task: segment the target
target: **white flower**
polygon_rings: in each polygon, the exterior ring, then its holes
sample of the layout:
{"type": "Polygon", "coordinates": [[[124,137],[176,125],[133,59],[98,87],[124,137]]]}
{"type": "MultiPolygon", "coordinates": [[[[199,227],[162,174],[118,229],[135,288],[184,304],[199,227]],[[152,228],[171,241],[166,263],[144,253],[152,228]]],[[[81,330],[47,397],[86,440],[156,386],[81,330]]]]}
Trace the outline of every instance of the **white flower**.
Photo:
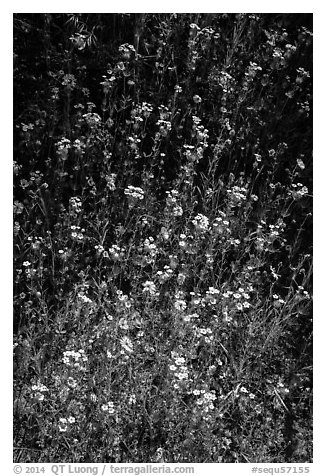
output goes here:
{"type": "Polygon", "coordinates": [[[192,222],[197,230],[200,231],[204,231],[208,230],[209,225],[209,221],[207,217],[206,216],[202,214],[198,214],[192,221],[192,222]]]}
{"type": "Polygon", "coordinates": [[[67,430],[67,419],[64,418],[60,418],[59,421],[59,425],[58,423],[59,429],[59,431],[62,432],[66,432],[67,430]]]}
{"type": "Polygon", "coordinates": [[[124,349],[128,352],[133,352],[133,345],[131,341],[128,337],[124,336],[124,337],[120,339],[120,343],[123,348],[124,349]]]}
{"type": "Polygon", "coordinates": [[[156,287],[154,283],[155,282],[149,281],[145,281],[147,282],[143,283],[143,291],[144,293],[148,293],[153,296],[156,292],[156,287]]]}
{"type": "Polygon", "coordinates": [[[124,194],[132,198],[142,200],[144,199],[144,191],[139,187],[135,187],[130,185],[124,190],[124,194]]]}
{"type": "Polygon", "coordinates": [[[299,158],[298,160],[297,158],[297,164],[299,167],[299,168],[303,170],[304,168],[305,170],[305,165],[303,161],[301,161],[303,160],[299,158]]]}
{"type": "Polygon", "coordinates": [[[248,393],[248,391],[245,387],[241,387],[240,390],[241,393],[248,393]]]}
{"type": "Polygon", "coordinates": [[[180,311],[184,311],[186,309],[187,305],[185,301],[179,299],[175,301],[174,306],[176,310],[180,311]]]}
{"type": "Polygon", "coordinates": [[[175,362],[177,365],[181,365],[185,363],[185,359],[182,357],[177,357],[176,359],[175,357],[175,362]]]}
{"type": "Polygon", "coordinates": [[[173,208],[172,214],[173,212],[173,216],[177,217],[178,216],[182,216],[183,214],[183,210],[181,206],[177,205],[173,208]]]}

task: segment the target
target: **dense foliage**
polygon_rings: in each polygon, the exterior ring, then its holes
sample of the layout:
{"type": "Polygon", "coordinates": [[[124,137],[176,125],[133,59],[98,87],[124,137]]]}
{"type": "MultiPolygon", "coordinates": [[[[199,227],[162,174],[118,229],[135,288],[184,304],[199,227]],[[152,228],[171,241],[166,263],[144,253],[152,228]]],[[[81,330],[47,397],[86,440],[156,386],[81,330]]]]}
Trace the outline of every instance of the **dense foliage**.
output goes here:
{"type": "Polygon", "coordinates": [[[14,19],[14,441],[16,462],[310,462],[312,458],[312,339],[311,279],[312,267],[312,15],[301,14],[15,14],[14,19]]]}

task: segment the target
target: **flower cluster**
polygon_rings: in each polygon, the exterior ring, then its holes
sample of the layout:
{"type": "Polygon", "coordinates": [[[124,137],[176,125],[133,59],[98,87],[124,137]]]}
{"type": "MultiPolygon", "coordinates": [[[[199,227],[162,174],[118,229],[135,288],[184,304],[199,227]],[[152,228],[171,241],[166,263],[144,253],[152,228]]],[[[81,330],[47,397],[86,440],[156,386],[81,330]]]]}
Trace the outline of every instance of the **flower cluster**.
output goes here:
{"type": "Polygon", "coordinates": [[[56,146],[57,154],[60,159],[64,161],[65,160],[67,160],[68,156],[68,152],[71,147],[71,141],[68,139],[64,137],[54,145],[56,146]]]}
{"type": "Polygon", "coordinates": [[[105,175],[105,179],[107,188],[111,191],[114,191],[116,188],[116,183],[115,185],[117,174],[111,173],[112,174],[105,175]]]}
{"type": "Polygon", "coordinates": [[[193,220],[192,221],[193,225],[194,224],[196,230],[200,232],[204,232],[208,231],[209,227],[209,220],[205,215],[201,214],[197,214],[193,220]]]}
{"type": "Polygon", "coordinates": [[[86,145],[86,144],[79,139],[77,139],[72,143],[72,147],[76,152],[79,156],[81,156],[85,153],[86,145]]]}
{"type": "Polygon", "coordinates": [[[159,131],[162,136],[165,137],[167,136],[169,131],[171,130],[172,126],[170,121],[159,119],[156,123],[159,127],[159,131]]]}
{"type": "Polygon", "coordinates": [[[266,222],[263,220],[260,221],[260,224],[257,225],[257,236],[255,242],[257,250],[262,251],[269,249],[273,249],[271,247],[277,238],[279,242],[284,244],[286,240],[280,235],[284,232],[285,224],[282,219],[278,219],[277,223],[275,225],[271,224],[267,226],[266,222]]]}
{"type": "Polygon", "coordinates": [[[175,296],[174,307],[177,311],[182,312],[186,310],[187,306],[187,304],[184,298],[184,293],[181,291],[176,291],[175,296]]]}
{"type": "Polygon", "coordinates": [[[141,106],[140,104],[135,105],[133,110],[131,112],[131,118],[134,122],[135,124],[139,124],[143,122],[145,117],[145,120],[149,118],[153,110],[153,106],[150,104],[146,102],[142,102],[141,106]]]}
{"type": "Polygon", "coordinates": [[[117,261],[123,259],[125,252],[126,251],[124,247],[119,247],[119,246],[114,244],[114,245],[111,246],[108,251],[109,251],[111,258],[115,261],[117,261]]]}
{"type": "Polygon", "coordinates": [[[206,303],[213,306],[217,304],[218,300],[217,298],[220,296],[220,292],[219,290],[215,288],[210,286],[206,292],[205,295],[205,299],[206,303]]]}
{"type": "Polygon", "coordinates": [[[250,61],[250,63],[245,74],[245,79],[243,83],[243,87],[246,92],[249,88],[250,84],[254,79],[259,71],[263,71],[261,70],[263,69],[254,62],[250,61]]]}
{"type": "Polygon", "coordinates": [[[172,352],[172,355],[173,363],[169,365],[169,368],[172,373],[173,383],[174,388],[176,389],[180,389],[182,385],[183,384],[187,382],[190,378],[189,371],[187,367],[185,358],[180,356],[177,352],[172,352]]]}
{"type": "Polygon", "coordinates": [[[115,412],[114,403],[112,401],[108,401],[107,403],[101,405],[101,409],[103,412],[107,412],[109,414],[114,414],[115,412]]]}
{"type": "Polygon", "coordinates": [[[157,295],[156,291],[156,287],[153,281],[147,281],[143,283],[143,293],[147,293],[153,296],[157,295]]]}
{"type": "Polygon", "coordinates": [[[248,191],[246,187],[241,187],[234,185],[231,189],[227,189],[227,193],[229,198],[231,208],[232,207],[241,206],[241,204],[247,200],[247,195],[248,191]]]}
{"type": "Polygon", "coordinates": [[[153,263],[158,253],[158,249],[156,244],[154,238],[150,236],[150,237],[145,239],[143,245],[143,249],[145,253],[145,254],[144,258],[147,264],[149,264],[153,263]]]}
{"type": "Polygon", "coordinates": [[[162,272],[162,270],[157,271],[157,273],[156,273],[161,284],[162,283],[166,281],[171,278],[173,274],[173,270],[167,265],[165,265],[162,272]]]}
{"type": "Polygon", "coordinates": [[[291,184],[292,188],[294,188],[287,193],[292,196],[294,200],[296,200],[300,199],[306,195],[308,194],[308,188],[300,183],[295,183],[291,184]]]}
{"type": "Polygon", "coordinates": [[[77,297],[79,301],[80,302],[84,304],[92,304],[92,300],[86,295],[84,291],[80,291],[79,293],[78,291],[77,297]]]}
{"type": "Polygon", "coordinates": [[[84,237],[84,235],[85,229],[75,225],[71,225],[71,238],[72,238],[77,241],[83,241],[84,237]]]}
{"type": "Polygon", "coordinates": [[[128,309],[131,308],[132,304],[132,298],[125,294],[120,290],[116,290],[118,302],[119,301],[122,304],[124,308],[128,309]]]}
{"type": "Polygon", "coordinates": [[[125,60],[129,60],[133,57],[132,56],[134,57],[136,53],[134,46],[128,43],[126,43],[119,46],[119,51],[122,56],[123,59],[125,60]]]}
{"type": "Polygon", "coordinates": [[[217,399],[215,391],[208,391],[203,389],[199,390],[200,389],[194,389],[192,393],[199,398],[196,401],[196,405],[200,407],[200,408],[204,413],[208,413],[213,410],[215,409],[214,404],[213,402],[217,399]]]}
{"type": "Polygon", "coordinates": [[[196,153],[199,159],[203,158],[203,153],[204,149],[208,147],[208,140],[209,138],[208,131],[201,123],[201,119],[196,116],[191,117],[193,118],[192,136],[196,139],[197,143],[196,148],[196,153]]]}
{"type": "Polygon", "coordinates": [[[143,200],[144,198],[144,192],[142,188],[129,185],[124,191],[124,194],[129,197],[136,200],[143,200]]]}
{"type": "Polygon", "coordinates": [[[72,425],[76,422],[75,417],[71,416],[67,418],[59,418],[58,428],[60,432],[66,432],[70,429],[70,425],[72,425]]]}
{"type": "Polygon", "coordinates": [[[193,327],[194,335],[198,338],[203,338],[204,342],[207,344],[209,344],[213,342],[213,332],[211,328],[209,327],[206,328],[198,327],[194,325],[193,327]]]}
{"type": "Polygon", "coordinates": [[[120,339],[121,348],[122,346],[121,354],[124,354],[125,352],[130,353],[134,352],[133,351],[133,345],[130,339],[126,336],[125,336],[120,339]]]}
{"type": "Polygon", "coordinates": [[[90,128],[93,128],[97,126],[101,123],[101,118],[98,113],[94,113],[88,112],[90,113],[87,113],[82,116],[85,121],[90,128]]]}
{"type": "Polygon", "coordinates": [[[85,364],[89,361],[83,349],[79,349],[78,351],[73,351],[69,350],[65,351],[63,355],[62,362],[69,368],[70,368],[83,371],[86,370],[85,364]]]}
{"type": "Polygon", "coordinates": [[[171,211],[173,216],[177,217],[178,216],[182,216],[183,214],[183,210],[178,201],[179,196],[179,192],[175,190],[170,190],[172,191],[166,191],[167,198],[166,199],[166,204],[169,212],[170,209],[171,211]]]}
{"type": "Polygon", "coordinates": [[[243,287],[240,287],[235,291],[228,290],[222,293],[223,301],[222,299],[223,310],[223,314],[227,321],[229,315],[228,310],[233,308],[238,311],[242,311],[251,307],[249,302],[250,298],[250,293],[254,290],[251,284],[248,285],[243,287]]]}
{"type": "Polygon", "coordinates": [[[36,384],[32,385],[31,389],[33,393],[33,398],[38,401],[43,401],[45,397],[45,395],[44,394],[50,390],[44,385],[39,382],[36,384]]]}
{"type": "Polygon", "coordinates": [[[231,233],[230,224],[229,220],[226,219],[226,215],[223,211],[219,211],[219,217],[215,218],[212,224],[213,228],[213,231],[217,234],[219,238],[228,237],[231,233]]]}
{"type": "Polygon", "coordinates": [[[62,79],[62,83],[61,84],[66,87],[66,88],[71,90],[75,88],[77,83],[75,76],[71,74],[65,74],[62,79]]]}
{"type": "Polygon", "coordinates": [[[108,70],[106,75],[103,75],[103,81],[99,83],[103,86],[103,91],[106,96],[108,93],[112,88],[116,79],[116,78],[112,71],[110,70],[108,70]]]}
{"type": "Polygon", "coordinates": [[[82,203],[80,198],[78,197],[71,197],[69,201],[70,210],[75,214],[80,214],[82,210],[82,203]]]}

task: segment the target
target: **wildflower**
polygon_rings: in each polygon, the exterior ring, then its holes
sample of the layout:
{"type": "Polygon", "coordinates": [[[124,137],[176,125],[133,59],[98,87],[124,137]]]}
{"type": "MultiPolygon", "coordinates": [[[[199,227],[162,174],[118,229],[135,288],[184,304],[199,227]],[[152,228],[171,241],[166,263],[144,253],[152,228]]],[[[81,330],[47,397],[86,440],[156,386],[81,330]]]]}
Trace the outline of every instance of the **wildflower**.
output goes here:
{"type": "Polygon", "coordinates": [[[60,418],[59,421],[59,431],[62,432],[66,432],[67,430],[67,419],[65,418],[60,418]]]}
{"type": "Polygon", "coordinates": [[[185,363],[185,359],[182,357],[178,357],[175,359],[175,363],[178,365],[181,365],[185,363]]]}
{"type": "Polygon", "coordinates": [[[89,127],[93,128],[99,124],[101,123],[101,117],[96,113],[87,113],[82,116],[83,118],[89,126],[89,127]]]}
{"type": "Polygon", "coordinates": [[[175,309],[179,311],[184,311],[186,309],[187,305],[185,301],[183,300],[177,299],[174,304],[175,309]]]}
{"type": "Polygon", "coordinates": [[[175,374],[176,377],[180,380],[186,380],[188,377],[188,373],[186,368],[184,367],[181,368],[182,371],[175,374]]]}
{"type": "Polygon", "coordinates": [[[110,191],[114,191],[116,188],[115,182],[117,175],[113,173],[110,174],[105,176],[105,179],[107,183],[107,187],[110,191]]]}
{"type": "Polygon", "coordinates": [[[133,345],[131,341],[128,337],[124,336],[124,337],[120,339],[120,343],[124,350],[125,349],[127,352],[132,353],[133,351],[133,345]]]}
{"type": "Polygon", "coordinates": [[[75,423],[75,418],[73,416],[69,416],[71,417],[68,417],[68,422],[71,424],[75,423]]]}
{"type": "Polygon", "coordinates": [[[73,351],[66,351],[64,352],[62,362],[68,367],[74,368],[78,370],[86,370],[82,363],[86,363],[88,360],[83,349],[78,350],[77,352],[73,351]]]}
{"type": "Polygon", "coordinates": [[[177,217],[178,216],[182,216],[183,214],[183,210],[181,206],[177,205],[173,208],[173,216],[177,217]]]}
{"type": "Polygon", "coordinates": [[[298,199],[302,198],[304,195],[308,194],[308,188],[300,183],[296,184],[292,184],[292,187],[296,190],[290,191],[289,192],[289,193],[295,200],[298,199]]]}
{"type": "Polygon", "coordinates": [[[209,222],[208,218],[204,215],[202,214],[198,214],[192,221],[192,222],[197,230],[200,231],[207,231],[209,226],[209,222]]]}
{"type": "Polygon", "coordinates": [[[85,295],[84,292],[79,292],[77,295],[77,296],[82,303],[89,304],[87,303],[91,304],[92,302],[92,300],[85,295]]]}
{"type": "Polygon", "coordinates": [[[43,401],[44,400],[44,396],[41,392],[37,392],[34,394],[34,398],[39,401],[43,401]]]}
{"type": "Polygon", "coordinates": [[[67,384],[69,387],[73,389],[77,387],[77,381],[71,377],[68,377],[67,384]]]}
{"type": "Polygon", "coordinates": [[[143,200],[144,198],[144,191],[139,187],[135,187],[130,185],[124,190],[124,194],[131,198],[136,199],[143,200]]]}
{"type": "Polygon", "coordinates": [[[186,275],[185,274],[180,272],[177,277],[177,281],[179,285],[182,285],[184,282],[186,278],[186,275]]]}
{"type": "Polygon", "coordinates": [[[129,397],[128,402],[131,406],[132,404],[136,403],[136,398],[135,394],[131,394],[129,397]]]}
{"type": "Polygon", "coordinates": [[[301,158],[297,159],[297,164],[301,170],[304,170],[305,169],[305,165],[301,158]]]}
{"type": "Polygon", "coordinates": [[[193,97],[193,101],[197,104],[202,102],[202,98],[198,95],[194,95],[193,97]]]}
{"type": "Polygon", "coordinates": [[[245,387],[241,387],[240,390],[241,393],[246,393],[244,394],[248,393],[248,391],[245,387]]]}
{"type": "Polygon", "coordinates": [[[170,234],[169,230],[164,227],[162,227],[161,230],[161,234],[164,240],[168,240],[170,235],[170,234]]]}
{"type": "Polygon", "coordinates": [[[157,273],[158,278],[161,283],[165,281],[171,277],[173,273],[173,270],[167,265],[164,266],[164,271],[159,270],[157,273]]]}
{"type": "Polygon", "coordinates": [[[125,250],[124,248],[120,248],[120,247],[116,245],[111,245],[113,246],[108,249],[110,250],[108,250],[112,258],[112,259],[117,260],[121,259],[123,257],[125,250]]]}
{"type": "Polygon", "coordinates": [[[76,78],[71,74],[66,74],[63,76],[62,85],[63,85],[70,89],[73,89],[76,85],[76,78]]]}
{"type": "Polygon", "coordinates": [[[136,52],[134,46],[130,44],[126,43],[120,46],[119,47],[119,51],[124,59],[126,60],[130,60],[131,56],[136,54],[136,52]]]}
{"type": "MultiPolygon", "coordinates": [[[[78,197],[71,197],[69,201],[69,204],[72,211],[79,214],[81,211],[82,207],[82,203],[80,198],[78,197]]],[[[73,229],[72,226],[71,229],[73,229]]]]}
{"type": "Polygon", "coordinates": [[[159,130],[161,134],[162,134],[165,138],[170,130],[171,130],[172,126],[170,121],[168,121],[160,119],[155,124],[159,126],[159,130]]]}

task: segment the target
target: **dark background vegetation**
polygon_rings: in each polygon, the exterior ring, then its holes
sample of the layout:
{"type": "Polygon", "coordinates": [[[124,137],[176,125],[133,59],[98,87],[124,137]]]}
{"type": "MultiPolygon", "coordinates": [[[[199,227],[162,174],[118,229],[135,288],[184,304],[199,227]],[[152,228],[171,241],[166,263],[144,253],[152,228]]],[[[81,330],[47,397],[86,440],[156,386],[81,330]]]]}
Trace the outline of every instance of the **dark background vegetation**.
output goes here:
{"type": "MultiPolygon", "coordinates": [[[[285,296],[303,286],[311,295],[312,212],[312,14],[52,14],[14,14],[14,159],[19,169],[14,182],[14,200],[22,204],[23,210],[14,219],[19,228],[15,236],[14,334],[17,345],[15,356],[15,388],[18,402],[26,385],[41,376],[49,361],[58,358],[54,351],[45,356],[37,368],[35,357],[43,344],[41,334],[59,344],[59,338],[51,324],[43,327],[39,314],[52,316],[61,312],[63,303],[70,295],[81,271],[97,269],[97,260],[92,247],[86,243],[79,253],[83,257],[63,271],[53,252],[63,246],[64,214],[72,197],[83,196],[83,208],[90,221],[101,218],[101,199],[106,167],[119,175],[121,190],[130,184],[143,187],[144,172],[150,167],[154,180],[149,189],[152,195],[153,209],[159,219],[166,191],[174,187],[181,173],[183,163],[182,146],[192,141],[192,115],[198,115],[209,134],[209,144],[195,168],[193,180],[192,212],[208,214],[209,209],[204,197],[208,184],[250,182],[251,193],[258,196],[243,226],[243,236],[253,233],[261,219],[273,223],[281,217],[285,224],[285,244],[276,243],[264,259],[257,257],[261,303],[271,298],[270,266],[276,268],[280,276],[272,291],[285,296]],[[141,137],[140,156],[136,161],[128,143],[128,121],[135,104],[150,103],[153,109],[141,137]],[[49,241],[42,257],[43,274],[39,285],[30,283],[17,271],[25,261],[34,260],[28,236],[40,236],[49,241]],[[87,138],[87,157],[82,166],[76,168],[76,158],[71,152],[65,163],[65,172],[61,174],[55,146],[62,137],[69,139],[87,138]],[[166,157],[162,164],[154,151],[160,105],[168,107],[172,124],[171,133],[160,138],[159,150],[166,157]],[[79,121],[90,101],[94,111],[100,115],[103,127],[91,132],[79,121]],[[296,180],[309,190],[308,194],[290,204],[284,199],[296,180]],[[106,74],[115,75],[116,79],[105,94],[102,83],[106,74]],[[123,57],[118,47],[127,43],[135,48],[128,58],[123,57]],[[34,189],[30,177],[36,170],[43,174],[41,182],[34,189]],[[74,75],[76,83],[71,89],[62,83],[66,74],[74,75]],[[224,89],[221,85],[221,71],[231,77],[224,89]],[[191,24],[196,24],[203,33],[200,37],[193,34],[191,24]],[[250,61],[262,69],[248,75],[250,61]],[[176,103],[174,89],[177,84],[182,90],[176,103]],[[297,159],[304,161],[305,169],[298,170],[297,159]],[[200,95],[202,102],[194,106],[194,95],[200,95]],[[103,160],[103,150],[110,153],[109,161],[103,160]],[[90,176],[95,184],[96,194],[90,183],[90,176]],[[271,183],[275,194],[269,193],[271,183]],[[260,156],[258,163],[252,157],[260,156]]],[[[267,461],[311,461],[311,396],[302,397],[303,388],[311,388],[312,329],[310,304],[303,303],[294,311],[300,318],[289,320],[289,326],[264,356],[261,368],[248,364],[248,371],[256,382],[264,373],[281,374],[293,386],[290,395],[283,398],[287,409],[278,422],[275,414],[261,424],[261,433],[242,435],[245,412],[234,407],[227,423],[221,430],[212,425],[207,434],[215,432],[217,440],[232,439],[232,444],[225,443],[218,456],[209,456],[211,450],[203,449],[207,440],[200,440],[203,448],[195,451],[196,461],[252,461],[256,450],[267,461]],[[268,425],[278,427],[282,436],[272,436],[268,425]]],[[[38,436],[41,419],[17,404],[15,412],[16,458],[30,462],[45,458],[60,461],[64,457],[81,461],[106,459],[118,462],[130,460],[144,461],[151,458],[152,447],[164,446],[168,431],[158,416],[154,432],[148,437],[145,421],[133,422],[131,431],[139,446],[137,454],[125,448],[122,437],[117,455],[97,454],[95,442],[83,456],[70,453],[64,444],[58,449],[38,436]],[[52,447],[48,454],[43,448],[52,447]]],[[[224,267],[221,272],[225,281],[233,279],[232,266],[246,263],[255,253],[248,243],[242,255],[231,249],[226,253],[224,267]]],[[[120,192],[110,204],[112,226],[106,238],[113,240],[115,226],[127,221],[127,207],[120,192]]],[[[114,278],[124,292],[132,290],[133,273],[126,267],[114,278]]],[[[189,461],[188,449],[180,449],[170,453],[170,461],[189,461]]],[[[232,346],[236,354],[241,333],[240,328],[232,346]]],[[[187,284],[190,290],[197,281],[194,276],[187,284]]],[[[130,228],[125,235],[126,242],[133,233],[130,228]]],[[[181,444],[177,437],[168,444],[181,444]]],[[[216,207],[221,208],[225,191],[216,207]]]]}

